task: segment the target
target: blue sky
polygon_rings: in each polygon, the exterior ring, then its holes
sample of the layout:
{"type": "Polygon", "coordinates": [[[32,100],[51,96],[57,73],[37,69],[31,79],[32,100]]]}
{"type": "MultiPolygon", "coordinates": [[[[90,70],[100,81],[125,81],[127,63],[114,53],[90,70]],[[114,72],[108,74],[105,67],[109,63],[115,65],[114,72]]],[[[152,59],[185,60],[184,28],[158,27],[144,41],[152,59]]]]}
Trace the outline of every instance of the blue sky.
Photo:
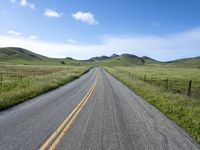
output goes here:
{"type": "Polygon", "coordinates": [[[113,53],[131,53],[141,56],[145,55],[160,60],[169,60],[186,57],[200,56],[200,0],[110,0],[58,0],[48,0],[48,2],[43,0],[1,0],[0,5],[0,46],[19,46],[50,57],[74,57],[80,59],[86,59],[98,55],[110,55],[113,53]]]}

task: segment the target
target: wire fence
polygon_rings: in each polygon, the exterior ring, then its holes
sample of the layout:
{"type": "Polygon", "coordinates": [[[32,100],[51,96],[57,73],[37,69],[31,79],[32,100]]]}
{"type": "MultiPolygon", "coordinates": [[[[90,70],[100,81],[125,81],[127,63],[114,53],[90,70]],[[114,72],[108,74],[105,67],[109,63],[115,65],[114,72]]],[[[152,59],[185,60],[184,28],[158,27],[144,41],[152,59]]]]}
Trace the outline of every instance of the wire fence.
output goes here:
{"type": "MultiPolygon", "coordinates": [[[[55,73],[57,73],[61,74],[65,72],[65,70],[61,71],[57,72],[49,72],[45,71],[26,73],[7,72],[0,72],[0,92],[3,89],[8,89],[9,91],[9,87],[14,87],[14,85],[22,86],[24,87],[28,85],[32,81],[36,81],[42,77],[50,75],[50,76],[55,73]]],[[[68,68],[66,70],[69,70],[67,74],[71,76],[74,74],[78,73],[80,71],[76,70],[78,71],[74,70],[72,73],[68,68]]],[[[54,78],[53,76],[50,78],[54,78]]],[[[87,72],[89,70],[88,68],[87,72]]]]}
{"type": "Polygon", "coordinates": [[[154,85],[158,86],[166,90],[168,90],[174,93],[178,93],[186,95],[189,97],[194,97],[200,99],[200,81],[196,81],[191,79],[190,80],[184,79],[160,77],[157,77],[145,74],[138,74],[130,72],[128,72],[127,75],[133,79],[135,78],[136,79],[142,80],[144,82],[154,85]]]}
{"type": "Polygon", "coordinates": [[[25,74],[21,74],[9,72],[2,72],[4,73],[0,73],[0,91],[3,87],[5,91],[5,87],[13,87],[15,83],[16,84],[19,85],[24,86],[28,85],[30,80],[37,80],[37,77],[42,76],[48,75],[50,73],[39,73],[25,74]],[[14,84],[13,85],[13,86],[10,85],[14,84]]]}

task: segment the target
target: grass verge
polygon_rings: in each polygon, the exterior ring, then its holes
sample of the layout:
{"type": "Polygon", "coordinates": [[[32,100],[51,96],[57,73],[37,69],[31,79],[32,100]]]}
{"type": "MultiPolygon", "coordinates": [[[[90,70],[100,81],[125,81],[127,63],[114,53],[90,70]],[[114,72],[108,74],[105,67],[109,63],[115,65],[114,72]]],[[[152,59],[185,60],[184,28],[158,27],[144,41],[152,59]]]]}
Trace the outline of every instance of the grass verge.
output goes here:
{"type": "Polygon", "coordinates": [[[31,66],[0,66],[0,68],[3,73],[3,78],[2,85],[0,85],[0,110],[2,110],[25,101],[39,95],[54,89],[67,83],[68,83],[73,80],[78,78],[89,70],[89,67],[63,67],[31,66]]]}
{"type": "Polygon", "coordinates": [[[173,93],[164,89],[158,87],[154,85],[151,85],[140,80],[134,78],[130,78],[130,76],[125,72],[119,70],[121,69],[106,67],[106,70],[115,77],[121,81],[131,89],[135,91],[135,92],[157,108],[177,124],[183,128],[195,139],[200,143],[200,103],[199,99],[190,98],[190,99],[183,95],[173,93]]]}

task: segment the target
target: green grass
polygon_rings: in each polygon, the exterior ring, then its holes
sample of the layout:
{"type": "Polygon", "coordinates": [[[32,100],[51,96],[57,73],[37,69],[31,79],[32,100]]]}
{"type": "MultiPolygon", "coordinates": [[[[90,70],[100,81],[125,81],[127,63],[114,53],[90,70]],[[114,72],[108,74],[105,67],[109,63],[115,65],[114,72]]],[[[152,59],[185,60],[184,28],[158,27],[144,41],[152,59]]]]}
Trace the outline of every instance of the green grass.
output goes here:
{"type": "Polygon", "coordinates": [[[3,83],[0,87],[0,110],[4,109],[17,104],[69,82],[83,74],[90,66],[106,66],[106,69],[113,75],[124,83],[130,88],[134,90],[139,95],[140,95],[150,103],[156,107],[188,132],[200,143],[200,66],[200,57],[177,60],[169,62],[160,62],[147,57],[138,57],[133,55],[125,54],[107,59],[103,60],[87,61],[83,61],[72,59],[73,58],[59,59],[50,58],[36,54],[26,50],[18,48],[0,48],[0,70],[3,74],[3,83]],[[189,79],[193,81],[192,88],[192,95],[190,98],[186,97],[188,84],[189,79]],[[142,81],[146,74],[146,82],[142,81]],[[168,79],[168,86],[166,86],[166,79],[168,79]]]}
{"type": "Polygon", "coordinates": [[[131,89],[135,91],[135,92],[157,108],[167,116],[171,119],[175,121],[178,125],[185,129],[189,134],[199,142],[200,142],[200,97],[195,97],[189,98],[181,93],[176,93],[166,89],[158,86],[155,84],[150,84],[139,79],[134,77],[134,73],[142,74],[146,74],[150,76],[158,76],[164,78],[168,77],[173,78],[186,80],[191,78],[199,81],[200,75],[200,70],[193,68],[194,69],[184,68],[169,68],[153,67],[149,67],[140,66],[136,67],[114,67],[116,68],[106,67],[106,68],[110,73],[121,81],[125,84],[131,89]],[[132,74],[129,76],[129,72],[132,74]]]}
{"type": "Polygon", "coordinates": [[[4,64],[17,65],[21,64],[24,65],[57,65],[73,66],[88,65],[88,66],[92,64],[83,61],[67,58],[51,58],[34,53],[25,49],[12,47],[7,47],[5,48],[0,48],[0,64],[4,64]]]}
{"type": "Polygon", "coordinates": [[[70,66],[66,67],[58,66],[39,66],[9,65],[0,65],[0,69],[3,74],[1,75],[3,76],[2,85],[0,85],[0,110],[7,108],[25,101],[36,96],[41,94],[65,84],[77,78],[83,74],[83,73],[89,69],[89,67],[74,67],[70,66]]]}
{"type": "MultiPolygon", "coordinates": [[[[102,60],[96,61],[92,63],[99,66],[113,66],[111,67],[116,66],[131,66],[142,65],[144,64],[146,59],[144,60],[145,59],[132,55],[128,54],[124,54],[113,58],[102,60]]],[[[152,62],[153,64],[153,61],[152,62]]]]}
{"type": "Polygon", "coordinates": [[[200,68],[200,55],[199,57],[189,58],[175,60],[167,63],[166,64],[176,67],[179,66],[183,67],[187,67],[200,68]]]}
{"type": "Polygon", "coordinates": [[[16,64],[33,65],[45,65],[43,64],[50,65],[61,65],[60,60],[58,59],[49,58],[32,52],[21,48],[17,48],[7,47],[5,48],[0,48],[0,64],[16,64]]]}
{"type": "Polygon", "coordinates": [[[124,67],[117,67],[120,71],[131,75],[129,76],[134,78],[136,77],[141,79],[143,81],[146,75],[146,82],[156,85],[169,90],[172,92],[182,94],[187,96],[187,92],[189,80],[192,80],[192,97],[196,98],[200,98],[200,69],[198,68],[186,68],[170,67],[162,65],[150,66],[145,65],[145,66],[124,67]],[[167,82],[168,79],[168,84],[167,82]]]}
{"type": "Polygon", "coordinates": [[[190,67],[196,68],[200,68],[200,57],[181,59],[168,62],[161,62],[150,58],[145,56],[144,57],[140,57],[130,54],[114,55],[116,56],[111,57],[107,57],[107,59],[106,60],[104,55],[104,57],[96,57],[95,56],[93,60],[77,60],[69,57],[67,58],[51,58],[34,53],[25,49],[14,47],[7,47],[3,48],[0,48],[0,64],[7,64],[16,65],[20,64],[25,65],[47,65],[78,66],[92,66],[90,65],[97,66],[113,66],[111,67],[118,66],[143,66],[159,66],[161,65],[170,67],[182,67],[186,68],[190,67]]]}

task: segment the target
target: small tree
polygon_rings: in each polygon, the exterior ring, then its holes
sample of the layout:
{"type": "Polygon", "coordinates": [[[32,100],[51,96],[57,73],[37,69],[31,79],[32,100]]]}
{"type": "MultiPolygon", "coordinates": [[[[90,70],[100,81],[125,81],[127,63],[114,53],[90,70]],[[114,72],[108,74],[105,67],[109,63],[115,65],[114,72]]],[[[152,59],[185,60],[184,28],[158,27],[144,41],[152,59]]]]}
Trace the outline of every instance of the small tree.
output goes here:
{"type": "Polygon", "coordinates": [[[61,64],[65,65],[66,64],[65,61],[64,62],[62,59],[61,64]]]}

